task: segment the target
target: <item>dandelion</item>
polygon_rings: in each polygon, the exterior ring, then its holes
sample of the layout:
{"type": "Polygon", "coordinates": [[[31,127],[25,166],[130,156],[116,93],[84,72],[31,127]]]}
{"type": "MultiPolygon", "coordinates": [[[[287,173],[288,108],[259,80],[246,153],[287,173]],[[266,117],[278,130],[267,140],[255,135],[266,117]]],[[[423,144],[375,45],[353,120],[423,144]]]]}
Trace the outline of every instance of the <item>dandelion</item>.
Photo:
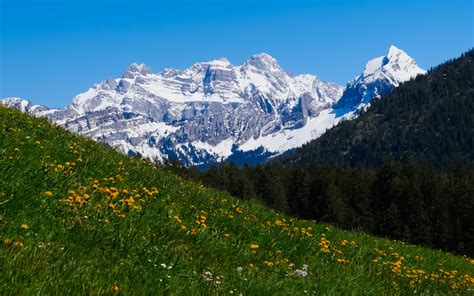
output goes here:
{"type": "Polygon", "coordinates": [[[44,195],[48,197],[50,197],[54,194],[50,191],[46,191],[45,193],[44,191],[44,195]]]}
{"type": "Polygon", "coordinates": [[[22,229],[27,230],[29,229],[29,225],[25,223],[24,222],[21,226],[22,229]]]}
{"type": "Polygon", "coordinates": [[[250,244],[249,247],[251,249],[258,249],[259,247],[259,245],[255,244],[250,244]]]}
{"type": "Polygon", "coordinates": [[[3,242],[5,245],[10,245],[14,242],[10,239],[4,239],[3,242]]]}
{"type": "Polygon", "coordinates": [[[350,263],[350,260],[348,259],[343,258],[339,258],[338,257],[337,262],[345,264],[346,263],[350,263]]]}
{"type": "Polygon", "coordinates": [[[273,262],[269,261],[264,261],[263,265],[269,267],[273,266],[273,262]]]}
{"type": "Polygon", "coordinates": [[[24,243],[22,242],[15,242],[14,246],[15,245],[17,247],[23,247],[24,245],[24,243]]]}
{"type": "Polygon", "coordinates": [[[112,292],[114,293],[118,293],[120,291],[120,287],[116,284],[113,284],[111,288],[112,292]]]}

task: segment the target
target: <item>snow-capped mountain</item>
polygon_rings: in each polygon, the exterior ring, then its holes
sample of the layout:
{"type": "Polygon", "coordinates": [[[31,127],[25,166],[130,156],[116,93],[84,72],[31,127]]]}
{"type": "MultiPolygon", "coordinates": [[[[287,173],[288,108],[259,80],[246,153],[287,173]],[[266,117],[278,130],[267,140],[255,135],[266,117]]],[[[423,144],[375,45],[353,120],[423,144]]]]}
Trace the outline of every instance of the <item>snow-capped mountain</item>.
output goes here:
{"type": "Polygon", "coordinates": [[[373,97],[377,97],[385,95],[389,93],[401,83],[409,80],[420,74],[425,74],[426,71],[418,67],[414,59],[409,56],[403,51],[392,45],[389,50],[388,54],[371,60],[367,63],[363,72],[354,79],[348,83],[343,95],[334,107],[339,108],[354,109],[352,108],[362,109],[368,106],[369,102],[373,97]]]}
{"type": "Polygon", "coordinates": [[[415,62],[402,51],[392,46],[387,56],[370,61],[363,73],[350,82],[346,90],[338,84],[322,81],[313,75],[305,74],[293,76],[284,71],[273,57],[264,53],[252,56],[241,65],[235,66],[223,58],[207,62],[196,63],[186,70],[166,69],[159,73],[153,73],[145,64],[133,64],[128,67],[121,78],[107,79],[75,97],[65,109],[50,109],[16,98],[5,99],[0,103],[39,116],[47,116],[57,123],[74,132],[108,144],[131,155],[138,154],[158,161],[170,157],[176,157],[186,165],[204,165],[217,161],[229,159],[234,161],[249,160],[260,162],[272,156],[300,146],[322,134],[328,128],[345,118],[353,117],[356,110],[367,104],[373,96],[385,94],[399,84],[424,71],[417,67],[415,62]]]}

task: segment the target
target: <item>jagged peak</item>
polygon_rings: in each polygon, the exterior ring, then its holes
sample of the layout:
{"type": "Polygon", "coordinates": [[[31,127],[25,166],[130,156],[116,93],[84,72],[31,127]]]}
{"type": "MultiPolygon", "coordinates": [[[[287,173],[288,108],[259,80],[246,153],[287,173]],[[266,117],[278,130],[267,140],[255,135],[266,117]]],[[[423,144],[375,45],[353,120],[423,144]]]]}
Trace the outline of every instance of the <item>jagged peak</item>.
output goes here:
{"type": "Polygon", "coordinates": [[[391,45],[388,51],[387,55],[378,57],[367,62],[367,63],[362,74],[364,78],[365,77],[370,76],[377,72],[386,70],[390,68],[392,69],[397,69],[397,71],[401,71],[401,69],[405,69],[408,67],[412,67],[413,74],[425,73],[426,71],[418,67],[414,59],[408,55],[405,51],[393,45],[391,45]]]}
{"type": "Polygon", "coordinates": [[[406,52],[401,49],[400,49],[394,45],[391,45],[388,52],[387,57],[402,55],[407,55],[406,52]]]}
{"type": "Polygon", "coordinates": [[[151,70],[151,68],[146,65],[142,63],[131,63],[125,70],[123,76],[123,78],[133,78],[138,75],[147,75],[152,73],[151,70]]]}
{"type": "Polygon", "coordinates": [[[204,63],[207,64],[208,64],[212,66],[224,67],[228,67],[232,65],[231,64],[230,62],[227,58],[223,57],[218,58],[204,63]]]}
{"type": "Polygon", "coordinates": [[[270,55],[266,53],[262,52],[263,53],[256,54],[251,56],[247,61],[247,62],[258,61],[263,62],[269,64],[276,64],[277,62],[277,60],[270,55]]]}
{"type": "Polygon", "coordinates": [[[266,53],[260,53],[258,54],[252,55],[249,59],[245,61],[243,65],[245,68],[249,66],[251,66],[264,71],[268,71],[274,68],[281,70],[281,68],[279,65],[277,60],[270,55],[266,53]]]}

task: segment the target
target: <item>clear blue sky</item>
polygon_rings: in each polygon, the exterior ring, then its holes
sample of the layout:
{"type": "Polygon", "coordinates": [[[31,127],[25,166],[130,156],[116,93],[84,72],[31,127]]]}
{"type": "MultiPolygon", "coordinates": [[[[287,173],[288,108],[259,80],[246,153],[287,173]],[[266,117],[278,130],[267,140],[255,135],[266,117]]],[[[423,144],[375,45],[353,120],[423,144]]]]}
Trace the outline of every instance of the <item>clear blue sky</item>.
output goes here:
{"type": "Polygon", "coordinates": [[[127,65],[133,62],[144,62],[157,73],[166,67],[185,68],[195,62],[209,60],[219,57],[227,57],[233,64],[240,64],[252,54],[266,52],[275,57],[285,69],[294,73],[312,73],[325,80],[344,84],[360,72],[368,59],[385,54],[392,43],[415,58],[420,66],[427,68],[454,57],[473,46],[474,9],[472,0],[403,0],[399,1],[369,0],[348,1],[256,0],[185,1],[103,0],[88,1],[66,0],[0,0],[0,97],[19,96],[37,103],[57,107],[65,106],[74,95],[109,77],[119,77],[127,65]]]}

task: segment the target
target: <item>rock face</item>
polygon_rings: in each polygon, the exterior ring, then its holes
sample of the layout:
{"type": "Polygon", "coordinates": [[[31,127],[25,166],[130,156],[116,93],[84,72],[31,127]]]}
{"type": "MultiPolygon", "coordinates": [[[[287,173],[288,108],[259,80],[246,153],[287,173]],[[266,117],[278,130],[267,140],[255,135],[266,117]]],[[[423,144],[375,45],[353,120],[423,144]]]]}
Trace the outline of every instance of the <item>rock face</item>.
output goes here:
{"type": "Polygon", "coordinates": [[[424,73],[405,53],[392,47],[387,56],[370,61],[363,73],[350,83],[343,95],[344,88],[336,84],[319,80],[316,76],[306,74],[293,76],[285,72],[273,57],[263,53],[252,56],[240,66],[234,66],[225,58],[195,64],[186,70],[166,69],[154,75],[145,64],[133,64],[128,67],[121,78],[105,80],[81,94],[77,95],[65,109],[50,109],[16,98],[3,99],[0,103],[39,116],[46,116],[73,132],[87,136],[115,147],[130,155],[138,154],[159,161],[169,157],[176,157],[185,165],[203,165],[228,159],[242,163],[251,159],[253,163],[263,161],[269,157],[299,146],[319,136],[328,128],[350,115],[373,97],[390,91],[400,83],[413,77],[415,72],[424,73]]]}

